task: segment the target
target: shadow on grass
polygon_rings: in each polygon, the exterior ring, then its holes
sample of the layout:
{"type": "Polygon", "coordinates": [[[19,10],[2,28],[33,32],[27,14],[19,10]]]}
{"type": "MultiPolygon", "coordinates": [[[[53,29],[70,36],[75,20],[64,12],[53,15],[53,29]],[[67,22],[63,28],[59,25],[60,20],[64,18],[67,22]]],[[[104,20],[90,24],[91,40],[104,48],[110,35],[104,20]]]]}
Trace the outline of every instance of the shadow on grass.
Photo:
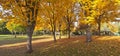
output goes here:
{"type": "MultiPolygon", "coordinates": [[[[54,52],[54,48],[55,48],[55,52],[57,52],[65,48],[65,47],[74,43],[75,45],[75,41],[77,43],[76,41],[80,40],[77,38],[72,38],[70,39],[66,38],[64,39],[60,39],[56,42],[53,41],[53,40],[45,42],[41,42],[35,43],[33,45],[34,52],[31,54],[27,54],[25,53],[26,49],[26,45],[24,45],[13,47],[9,47],[3,48],[5,47],[1,48],[0,47],[1,51],[0,49],[0,54],[3,56],[17,56],[15,55],[20,56],[49,56],[50,52],[52,55],[53,53],[52,54],[51,51],[54,52]],[[59,47],[60,49],[57,51],[57,50],[59,47]],[[9,54],[10,53],[12,54],[9,54]],[[45,53],[46,53],[46,54],[45,55],[45,53]]],[[[54,56],[54,55],[53,54],[53,56],[54,56]]]]}
{"type": "Polygon", "coordinates": [[[115,56],[119,56],[120,50],[119,52],[120,47],[118,46],[120,46],[119,42],[115,40],[110,40],[112,39],[108,40],[98,40],[99,37],[95,38],[97,37],[93,37],[94,41],[89,43],[85,43],[85,37],[80,37],[82,38],[76,37],[78,38],[74,37],[76,38],[66,39],[68,38],[58,40],[57,42],[53,42],[52,40],[50,41],[42,42],[34,43],[33,46],[34,52],[31,54],[27,54],[25,53],[26,49],[26,45],[19,46],[17,47],[1,48],[0,52],[1,56],[108,56],[112,55],[115,56]]]}
{"type": "MultiPolygon", "coordinates": [[[[19,36],[16,38],[15,38],[12,36],[11,35],[7,36],[6,35],[4,36],[0,36],[0,46],[3,45],[12,44],[25,42],[27,41],[27,37],[25,36],[19,36]]],[[[51,37],[37,37],[39,36],[35,37],[34,35],[33,40],[37,40],[49,38],[51,37]]]]}

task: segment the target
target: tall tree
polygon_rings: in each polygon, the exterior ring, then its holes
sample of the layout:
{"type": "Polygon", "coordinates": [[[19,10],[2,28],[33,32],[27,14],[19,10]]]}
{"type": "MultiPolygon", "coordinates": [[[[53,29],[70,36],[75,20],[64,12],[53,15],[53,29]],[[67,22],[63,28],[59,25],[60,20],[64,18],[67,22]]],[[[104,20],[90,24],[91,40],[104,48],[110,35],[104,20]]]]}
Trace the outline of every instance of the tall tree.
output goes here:
{"type": "Polygon", "coordinates": [[[51,28],[53,35],[54,40],[56,43],[56,32],[58,29],[59,27],[59,30],[62,26],[61,27],[62,23],[62,20],[60,19],[63,19],[63,11],[62,13],[63,9],[62,11],[63,7],[63,2],[64,4],[63,0],[43,0],[45,1],[45,5],[44,3],[42,7],[43,7],[43,12],[44,10],[43,14],[44,18],[46,18],[47,23],[51,26],[51,28]]]}
{"type": "Polygon", "coordinates": [[[87,0],[83,1],[79,1],[80,3],[80,7],[81,5],[80,9],[81,9],[80,13],[80,17],[81,17],[79,21],[80,21],[80,25],[84,24],[83,25],[85,26],[79,26],[85,28],[86,30],[86,42],[88,42],[92,41],[92,34],[91,29],[92,23],[95,21],[93,19],[95,18],[93,17],[91,12],[93,8],[92,9],[93,4],[91,3],[94,1],[90,0],[87,0]]]}
{"type": "Polygon", "coordinates": [[[75,16],[74,12],[76,12],[74,10],[75,0],[65,0],[63,4],[64,6],[63,5],[64,16],[64,20],[66,23],[67,29],[68,33],[67,31],[68,35],[68,38],[70,38],[71,30],[73,28],[71,28],[73,25],[73,21],[74,23],[76,19],[75,16]]]}
{"type": "Polygon", "coordinates": [[[55,15],[56,15],[55,11],[56,13],[56,5],[57,1],[53,0],[45,0],[45,4],[43,4],[43,9],[46,11],[42,12],[45,14],[43,14],[47,20],[50,25],[52,29],[53,39],[54,37],[54,42],[56,42],[56,21],[57,19],[55,15]]]}
{"type": "Polygon", "coordinates": [[[12,10],[14,16],[21,18],[19,19],[24,21],[23,22],[27,23],[26,24],[26,30],[28,38],[27,41],[27,53],[31,53],[33,51],[32,46],[32,36],[36,23],[37,16],[39,11],[40,6],[39,6],[41,1],[39,0],[1,0],[0,3],[0,5],[1,3],[4,9],[8,9],[12,10]]]}
{"type": "Polygon", "coordinates": [[[100,35],[101,26],[101,22],[106,22],[110,21],[115,20],[115,19],[118,14],[119,1],[117,0],[108,0],[110,1],[106,0],[102,1],[103,0],[94,0],[96,1],[92,4],[94,4],[93,9],[92,13],[93,11],[94,14],[93,15],[95,18],[96,23],[98,24],[98,35],[100,35]]]}
{"type": "Polygon", "coordinates": [[[21,22],[17,19],[14,18],[10,20],[6,23],[6,27],[15,37],[16,39],[16,33],[19,32],[25,32],[25,27],[27,27],[23,24],[22,20],[21,22]]]}

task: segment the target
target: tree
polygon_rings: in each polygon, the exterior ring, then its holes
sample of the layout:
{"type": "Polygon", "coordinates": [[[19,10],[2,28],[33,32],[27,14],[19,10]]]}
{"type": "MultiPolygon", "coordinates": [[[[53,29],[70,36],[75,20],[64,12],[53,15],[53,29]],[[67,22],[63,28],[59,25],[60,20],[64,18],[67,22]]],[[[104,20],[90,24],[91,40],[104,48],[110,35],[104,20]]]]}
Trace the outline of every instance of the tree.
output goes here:
{"type": "Polygon", "coordinates": [[[75,13],[74,8],[75,1],[73,0],[67,0],[63,1],[64,3],[63,2],[64,7],[63,5],[63,11],[66,12],[62,15],[64,15],[63,18],[64,16],[63,20],[65,21],[67,28],[68,34],[68,38],[70,38],[71,29],[73,28],[71,28],[73,25],[73,21],[74,23],[76,19],[75,16],[74,11],[75,13]]]}
{"type": "Polygon", "coordinates": [[[3,34],[9,34],[10,33],[8,29],[6,27],[6,22],[5,21],[1,19],[0,22],[0,33],[3,34]]]}
{"type": "Polygon", "coordinates": [[[57,1],[53,0],[45,0],[45,3],[47,4],[43,4],[43,9],[46,11],[42,12],[45,14],[43,14],[47,20],[50,25],[52,29],[53,36],[54,40],[55,43],[56,41],[56,16],[55,18],[56,12],[55,14],[56,10],[56,5],[57,1]]]}
{"type": "MultiPolygon", "coordinates": [[[[43,14],[44,18],[46,18],[47,24],[49,24],[53,34],[54,41],[56,42],[56,31],[59,29],[57,28],[61,29],[62,25],[61,19],[63,19],[63,15],[62,11],[63,7],[62,8],[63,4],[62,5],[63,1],[61,0],[45,0],[45,4],[42,5],[44,6],[42,6],[44,11],[43,14]]],[[[59,31],[61,31],[60,29],[59,31]]],[[[48,25],[48,27],[49,27],[49,26],[48,25]]]]}
{"type": "Polygon", "coordinates": [[[39,16],[38,16],[36,24],[34,31],[34,32],[36,36],[36,33],[40,31],[44,31],[48,26],[47,22],[45,22],[45,18],[43,18],[39,16]]]}
{"type": "Polygon", "coordinates": [[[86,42],[88,42],[92,41],[92,33],[91,28],[94,22],[94,17],[93,17],[91,12],[93,8],[92,9],[93,3],[92,5],[93,1],[91,0],[88,0],[84,1],[79,1],[81,8],[80,6],[81,11],[80,12],[80,17],[82,18],[79,19],[80,25],[80,27],[85,29],[86,31],[86,42]]]}
{"type": "Polygon", "coordinates": [[[98,24],[98,34],[100,37],[101,23],[102,22],[106,22],[115,20],[116,16],[117,18],[118,13],[117,10],[118,12],[119,2],[118,0],[111,0],[113,1],[109,0],[110,1],[104,0],[105,1],[99,0],[94,0],[96,1],[92,4],[94,4],[93,9],[92,13],[93,11],[94,14],[93,15],[95,18],[96,23],[98,24]]]}
{"type": "Polygon", "coordinates": [[[32,46],[32,35],[36,24],[36,20],[39,12],[40,12],[39,8],[41,8],[39,6],[41,1],[39,0],[3,0],[5,1],[0,1],[0,2],[2,5],[4,9],[11,9],[13,13],[13,14],[15,17],[19,17],[21,21],[22,19],[24,23],[25,21],[26,27],[26,32],[28,37],[27,44],[27,53],[31,53],[33,51],[32,46]]]}
{"type": "Polygon", "coordinates": [[[81,6],[80,17],[82,18],[80,18],[80,22],[81,24],[79,25],[82,25],[82,22],[81,21],[83,21],[85,25],[84,26],[86,29],[86,35],[90,35],[88,37],[89,37],[91,38],[87,38],[88,40],[89,43],[89,40],[92,38],[90,36],[91,36],[90,31],[91,31],[90,28],[97,23],[98,24],[98,28],[99,34],[100,36],[100,30],[101,22],[107,22],[115,19],[116,15],[118,15],[117,10],[118,12],[118,0],[112,0],[114,1],[109,0],[111,1],[103,0],[105,1],[99,0],[94,0],[96,1],[91,0],[88,0],[84,1],[79,1],[79,2],[81,6]]]}
{"type": "Polygon", "coordinates": [[[14,33],[15,39],[16,37],[16,33],[19,32],[25,32],[25,28],[24,24],[17,19],[14,18],[14,19],[9,20],[6,25],[6,27],[13,35],[14,33]]]}

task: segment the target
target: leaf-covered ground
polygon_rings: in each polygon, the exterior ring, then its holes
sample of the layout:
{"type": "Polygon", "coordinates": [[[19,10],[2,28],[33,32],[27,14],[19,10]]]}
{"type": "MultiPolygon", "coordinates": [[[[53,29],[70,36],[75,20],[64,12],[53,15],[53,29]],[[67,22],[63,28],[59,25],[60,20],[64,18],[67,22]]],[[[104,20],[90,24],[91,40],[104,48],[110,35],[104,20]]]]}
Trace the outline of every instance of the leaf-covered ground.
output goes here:
{"type": "MultiPolygon", "coordinates": [[[[27,54],[25,53],[26,49],[26,45],[25,44],[21,45],[6,46],[0,45],[0,56],[120,56],[120,37],[118,36],[100,36],[102,37],[95,36],[93,37],[93,41],[89,43],[86,43],[85,41],[85,37],[83,36],[77,36],[73,37],[70,39],[68,39],[66,38],[58,40],[55,44],[52,40],[52,38],[39,39],[38,37],[38,39],[33,41],[33,46],[34,52],[31,54],[27,54]],[[1,47],[2,46],[4,47],[1,47]]],[[[12,44],[20,44],[16,41],[17,42],[12,44]]],[[[0,44],[2,43],[0,39],[0,44]]],[[[20,43],[22,43],[21,41],[20,43]]],[[[8,45],[7,43],[6,45],[8,45]]]]}

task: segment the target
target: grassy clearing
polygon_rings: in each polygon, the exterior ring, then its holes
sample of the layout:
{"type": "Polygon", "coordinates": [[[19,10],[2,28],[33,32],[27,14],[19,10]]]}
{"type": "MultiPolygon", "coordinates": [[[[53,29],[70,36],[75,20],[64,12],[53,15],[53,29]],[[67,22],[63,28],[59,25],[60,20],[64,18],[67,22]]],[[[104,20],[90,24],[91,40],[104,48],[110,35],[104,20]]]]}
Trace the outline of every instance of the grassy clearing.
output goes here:
{"type": "MultiPolygon", "coordinates": [[[[79,37],[75,37],[70,39],[64,39],[58,40],[55,44],[53,41],[41,42],[33,44],[34,52],[31,54],[27,54],[25,53],[26,47],[26,45],[11,47],[0,48],[0,56],[119,56],[120,54],[120,37],[112,36],[105,36],[97,37],[93,37],[93,42],[87,43],[85,41],[85,37],[83,36],[79,37]]],[[[37,37],[40,38],[42,37],[37,37]]]]}
{"type": "MultiPolygon", "coordinates": [[[[13,38],[15,37],[12,35],[0,35],[0,45],[13,44],[15,43],[26,42],[27,38],[26,34],[25,36],[24,34],[23,36],[17,35],[17,38],[13,38]]],[[[42,37],[44,36],[33,36],[33,40],[41,39],[50,38],[48,36],[42,37]]]]}

